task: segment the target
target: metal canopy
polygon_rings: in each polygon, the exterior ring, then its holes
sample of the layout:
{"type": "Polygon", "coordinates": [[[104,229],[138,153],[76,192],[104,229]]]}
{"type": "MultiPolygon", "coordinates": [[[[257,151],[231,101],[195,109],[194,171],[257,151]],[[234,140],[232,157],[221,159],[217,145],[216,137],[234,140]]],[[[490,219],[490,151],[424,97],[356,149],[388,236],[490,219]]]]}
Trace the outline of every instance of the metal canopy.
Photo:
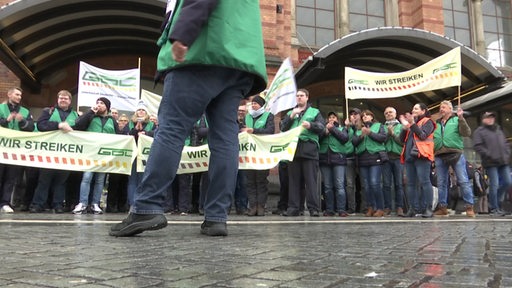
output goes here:
{"type": "MultiPolygon", "coordinates": [[[[384,28],[371,29],[348,35],[325,46],[307,60],[296,72],[296,79],[298,87],[321,86],[321,83],[344,82],[344,67],[351,67],[362,70],[375,72],[388,73],[406,71],[417,67],[449,51],[457,46],[461,46],[462,74],[462,81],[461,90],[464,97],[462,101],[466,101],[481,95],[500,88],[504,79],[504,75],[487,61],[474,51],[453,40],[438,34],[419,29],[390,27],[384,28]]],[[[445,99],[454,99],[458,94],[457,86],[444,89],[424,92],[388,100],[364,100],[371,102],[371,106],[383,109],[391,103],[409,110],[413,103],[422,102],[431,106],[445,99]]],[[[321,92],[333,94],[324,96],[344,97],[344,91],[343,84],[340,84],[342,89],[335,90],[323,89],[321,92]]]]}
{"type": "Polygon", "coordinates": [[[60,68],[88,56],[97,56],[131,54],[156,56],[157,51],[156,41],[160,35],[160,27],[164,15],[166,0],[73,0],[19,0],[0,8],[0,60],[15,74],[20,78],[21,82],[35,90],[40,88],[40,80],[60,68]]]}

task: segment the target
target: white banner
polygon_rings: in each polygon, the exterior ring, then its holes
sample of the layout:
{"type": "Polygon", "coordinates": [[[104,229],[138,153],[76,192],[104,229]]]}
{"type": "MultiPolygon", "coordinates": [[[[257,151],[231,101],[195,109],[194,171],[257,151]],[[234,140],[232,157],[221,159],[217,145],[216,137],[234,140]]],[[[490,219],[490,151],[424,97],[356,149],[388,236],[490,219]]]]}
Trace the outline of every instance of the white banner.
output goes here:
{"type": "Polygon", "coordinates": [[[157,115],[162,96],[159,95],[148,91],[143,89],[141,91],[141,100],[143,100],[145,104],[148,109],[148,114],[151,115],[157,115]]]}
{"type": "Polygon", "coordinates": [[[283,62],[275,76],[265,96],[266,103],[265,105],[265,109],[275,115],[280,112],[294,107],[296,106],[296,85],[293,71],[293,67],[290,58],[286,58],[283,62]]]}
{"type": "Polygon", "coordinates": [[[64,133],[60,131],[40,132],[26,132],[13,130],[0,127],[0,163],[6,164],[65,170],[117,173],[130,175],[133,161],[136,156],[136,145],[133,136],[79,131],[64,133]]]}
{"type": "Polygon", "coordinates": [[[413,94],[419,92],[434,90],[461,85],[461,62],[460,47],[458,47],[414,69],[408,71],[396,73],[379,73],[363,71],[348,67],[345,67],[345,97],[348,99],[373,99],[390,98],[413,94]]]}
{"type": "Polygon", "coordinates": [[[105,97],[111,101],[111,108],[115,108],[126,111],[134,111],[139,100],[140,86],[140,72],[139,68],[126,70],[106,70],[98,68],[81,61],[80,64],[78,84],[78,96],[77,101],[78,107],[83,106],[90,107],[94,105],[99,97],[105,97]]]}
{"type": "MultiPolygon", "coordinates": [[[[246,133],[239,133],[239,169],[260,170],[266,170],[274,167],[282,160],[292,161],[297,147],[298,137],[304,128],[299,127],[277,134],[260,136],[246,133]]],[[[182,155],[180,165],[177,174],[202,172],[208,170],[210,152],[207,144],[202,146],[194,147],[185,146],[182,155]]],[[[153,138],[144,135],[140,135],[138,141],[137,172],[143,172],[150,150],[153,138]]]]}

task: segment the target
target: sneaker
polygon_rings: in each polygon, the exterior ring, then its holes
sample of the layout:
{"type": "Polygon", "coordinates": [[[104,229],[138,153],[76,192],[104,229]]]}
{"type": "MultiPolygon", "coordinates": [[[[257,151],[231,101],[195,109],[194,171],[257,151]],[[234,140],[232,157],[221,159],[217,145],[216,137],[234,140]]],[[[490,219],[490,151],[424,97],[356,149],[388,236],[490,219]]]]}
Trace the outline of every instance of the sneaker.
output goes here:
{"type": "Polygon", "coordinates": [[[80,215],[81,214],[86,214],[87,212],[87,206],[82,203],[78,203],[75,207],[73,211],[71,212],[74,214],[80,215]]]}
{"type": "Polygon", "coordinates": [[[448,217],[449,215],[449,213],[447,207],[440,207],[442,206],[438,207],[434,213],[434,216],[437,217],[448,217]]]}
{"type": "Polygon", "coordinates": [[[0,212],[3,213],[12,213],[15,211],[9,206],[11,205],[6,205],[8,204],[4,205],[0,208],[0,212]]]}
{"type": "Polygon", "coordinates": [[[98,215],[99,214],[103,214],[103,212],[101,208],[100,208],[98,204],[93,204],[91,207],[91,209],[93,213],[98,215]]]}
{"type": "Polygon", "coordinates": [[[473,206],[467,206],[466,209],[466,216],[471,217],[475,217],[475,212],[474,214],[473,206]]]}
{"type": "Polygon", "coordinates": [[[493,209],[489,212],[489,216],[496,217],[501,217],[506,215],[506,213],[505,212],[498,208],[499,209],[493,209]]]}
{"type": "Polygon", "coordinates": [[[399,217],[403,217],[405,216],[404,213],[403,208],[399,207],[398,207],[396,211],[396,215],[399,217]]]}
{"type": "Polygon", "coordinates": [[[158,230],[166,227],[168,223],[166,217],[162,214],[141,214],[129,213],[128,217],[124,219],[121,223],[116,224],[111,227],[109,234],[110,236],[121,237],[128,237],[136,235],[141,233],[147,230],[158,230]]]}
{"type": "Polygon", "coordinates": [[[220,222],[206,221],[206,220],[202,223],[201,228],[201,234],[207,235],[210,236],[227,236],[228,234],[227,230],[227,226],[225,222],[220,222]]]}

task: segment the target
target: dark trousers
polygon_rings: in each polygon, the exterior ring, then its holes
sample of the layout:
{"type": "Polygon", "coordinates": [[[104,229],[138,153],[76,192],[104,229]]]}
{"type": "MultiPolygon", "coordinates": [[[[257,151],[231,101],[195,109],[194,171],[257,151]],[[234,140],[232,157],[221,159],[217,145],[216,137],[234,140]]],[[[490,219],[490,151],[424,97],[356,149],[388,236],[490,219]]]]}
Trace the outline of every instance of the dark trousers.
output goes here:
{"type": "Polygon", "coordinates": [[[269,182],[267,178],[269,174],[269,170],[246,170],[245,172],[247,179],[247,195],[250,208],[257,208],[258,206],[265,207],[268,196],[268,184],[269,182]]]}
{"type": "Polygon", "coordinates": [[[0,207],[6,205],[10,205],[11,200],[14,189],[16,184],[21,178],[23,170],[23,167],[14,165],[0,164],[0,191],[1,195],[0,202],[0,207]]]}
{"type": "Polygon", "coordinates": [[[48,200],[48,196],[51,189],[53,197],[51,201],[52,208],[58,208],[62,207],[64,201],[66,189],[66,182],[70,172],[65,170],[47,169],[40,169],[37,187],[34,193],[34,196],[32,201],[32,205],[44,209],[48,200]]]}
{"type": "Polygon", "coordinates": [[[68,177],[66,185],[65,204],[67,208],[71,208],[78,204],[79,200],[78,201],[80,190],[80,186],[83,172],[79,171],[71,171],[68,177]]]}
{"type": "Polygon", "coordinates": [[[127,193],[128,181],[129,175],[111,173],[108,177],[108,192],[106,201],[107,203],[107,212],[114,212],[116,211],[123,212],[127,211],[127,193]]]}
{"type": "Polygon", "coordinates": [[[277,205],[278,210],[285,211],[287,210],[288,206],[289,181],[288,170],[288,162],[280,162],[278,168],[280,187],[279,195],[280,197],[278,202],[277,205]]]}
{"type": "Polygon", "coordinates": [[[318,188],[318,178],[319,164],[318,160],[300,158],[296,158],[288,164],[289,180],[289,190],[288,211],[291,212],[301,211],[303,209],[301,201],[301,191],[305,191],[305,198],[308,211],[320,211],[320,198],[318,188]],[[301,177],[304,179],[304,184],[302,185],[301,177]]]}

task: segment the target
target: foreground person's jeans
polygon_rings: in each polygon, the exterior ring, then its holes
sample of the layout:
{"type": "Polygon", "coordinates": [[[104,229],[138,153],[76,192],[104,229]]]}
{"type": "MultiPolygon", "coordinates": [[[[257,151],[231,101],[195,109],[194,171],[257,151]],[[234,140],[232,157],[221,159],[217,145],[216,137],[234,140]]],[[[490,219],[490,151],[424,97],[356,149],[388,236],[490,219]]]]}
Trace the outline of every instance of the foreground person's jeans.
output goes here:
{"type": "Polygon", "coordinates": [[[208,141],[210,152],[208,175],[210,181],[204,204],[205,221],[225,222],[234,192],[238,167],[238,156],[239,152],[237,114],[239,102],[249,91],[253,83],[253,76],[247,73],[233,69],[218,67],[198,66],[196,67],[186,67],[173,70],[166,75],[163,94],[158,114],[159,127],[157,129],[143,178],[136,192],[134,205],[131,212],[139,214],[160,214],[164,212],[163,207],[166,191],[174,178],[181,158],[181,154],[186,137],[191,134],[192,127],[205,110],[209,126],[208,141]]]}

